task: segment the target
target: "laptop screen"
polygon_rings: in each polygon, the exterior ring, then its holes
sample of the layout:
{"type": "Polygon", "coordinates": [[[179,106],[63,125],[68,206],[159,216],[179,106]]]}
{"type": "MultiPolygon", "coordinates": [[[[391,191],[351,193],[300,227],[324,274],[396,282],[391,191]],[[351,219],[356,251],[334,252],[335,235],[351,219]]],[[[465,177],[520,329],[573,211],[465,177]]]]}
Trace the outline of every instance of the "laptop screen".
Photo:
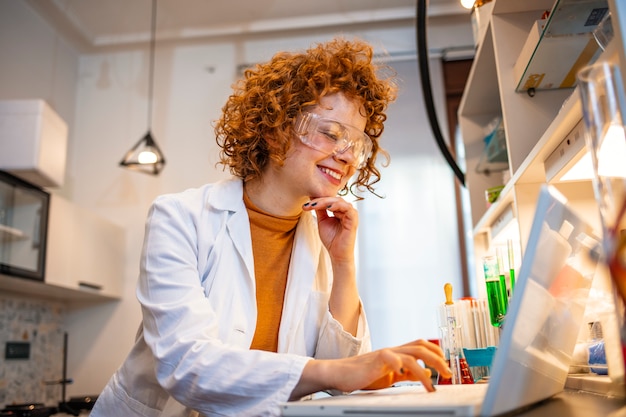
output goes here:
{"type": "Polygon", "coordinates": [[[482,411],[485,416],[499,414],[524,405],[529,405],[558,393],[564,387],[576,342],[581,328],[587,299],[597,264],[594,252],[598,248],[599,240],[594,236],[591,226],[568,206],[564,197],[553,187],[544,185],[541,189],[532,226],[520,270],[518,283],[505,320],[497,353],[493,363],[490,390],[500,386],[506,387],[508,394],[487,395],[482,411]]]}

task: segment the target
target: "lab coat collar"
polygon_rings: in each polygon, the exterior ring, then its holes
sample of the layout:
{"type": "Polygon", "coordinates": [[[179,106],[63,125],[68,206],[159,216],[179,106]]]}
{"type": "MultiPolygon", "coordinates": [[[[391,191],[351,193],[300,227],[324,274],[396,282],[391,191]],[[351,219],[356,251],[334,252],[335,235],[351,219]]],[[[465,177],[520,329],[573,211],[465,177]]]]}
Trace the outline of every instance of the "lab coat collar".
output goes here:
{"type": "Polygon", "coordinates": [[[243,180],[236,178],[229,179],[217,182],[213,185],[213,189],[208,198],[209,206],[219,210],[224,210],[234,212],[245,210],[245,206],[243,202],[243,180]]]}
{"type": "Polygon", "coordinates": [[[243,180],[236,178],[215,182],[212,192],[208,195],[208,206],[218,211],[225,211],[228,218],[227,223],[227,228],[233,242],[245,265],[254,289],[254,266],[249,219],[245,205],[243,201],[243,180]]]}

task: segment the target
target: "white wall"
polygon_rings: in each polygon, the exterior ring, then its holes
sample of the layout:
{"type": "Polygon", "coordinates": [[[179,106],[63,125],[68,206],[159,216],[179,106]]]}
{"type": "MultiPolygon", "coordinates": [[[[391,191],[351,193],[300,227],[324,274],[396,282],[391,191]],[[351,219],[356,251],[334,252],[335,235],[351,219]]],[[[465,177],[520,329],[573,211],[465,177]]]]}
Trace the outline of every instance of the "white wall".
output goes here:
{"type": "MultiPolygon", "coordinates": [[[[47,99],[70,126],[67,183],[56,192],[124,227],[127,231],[124,284],[124,296],[121,301],[68,313],[65,324],[70,336],[68,373],[76,382],[68,387],[68,396],[99,392],[131,347],[141,317],[134,293],[145,217],[149,204],[159,194],[178,191],[223,177],[227,174],[214,168],[217,153],[211,122],[217,118],[236,78],[238,65],[266,59],[278,50],[308,47],[312,42],[330,39],[332,33],[286,34],[281,38],[263,37],[157,45],[152,130],[167,159],[164,170],[158,178],[124,170],[117,165],[124,153],[147,131],[147,48],[116,50],[80,55],[52,32],[51,28],[22,1],[0,0],[0,99],[37,97],[47,99]]],[[[431,209],[435,208],[433,199],[452,211],[452,182],[438,155],[408,162],[391,154],[398,167],[407,166],[409,174],[401,174],[402,170],[390,171],[391,182],[383,188],[390,197],[371,210],[393,219],[402,207],[412,219],[410,225],[385,223],[385,231],[375,228],[377,214],[369,220],[369,206],[364,206],[362,230],[381,235],[372,239],[382,246],[388,246],[388,232],[394,229],[406,234],[403,238],[420,242],[414,254],[431,260],[437,265],[421,266],[414,289],[406,291],[404,282],[390,279],[378,280],[375,273],[363,278],[364,291],[386,291],[390,294],[422,292],[422,297],[440,298],[440,285],[424,286],[426,278],[435,280],[441,261],[439,251],[457,247],[453,215],[440,210],[415,213],[408,209],[416,201],[398,198],[398,194],[426,198],[431,209]],[[425,224],[432,224],[434,215],[441,222],[442,244],[424,254],[424,241],[420,233],[425,224]],[[445,186],[432,188],[432,179],[441,175],[445,186]],[[407,189],[396,189],[408,176],[407,189]],[[417,165],[425,167],[426,171],[414,170],[417,165]]],[[[413,27],[398,27],[353,33],[369,40],[381,51],[404,52],[416,50],[413,27]]],[[[438,18],[429,43],[436,48],[453,45],[461,38],[466,44],[472,39],[469,23],[438,18]]],[[[396,118],[390,111],[389,136],[393,125],[403,126],[405,117],[412,135],[407,140],[419,137],[432,141],[428,126],[412,116],[400,115],[400,107],[396,118]]],[[[398,304],[394,295],[373,304],[372,320],[383,311],[394,312],[398,304]]],[[[391,334],[381,333],[380,346],[404,338],[404,327],[391,334]]],[[[397,264],[384,264],[385,256],[378,256],[376,267],[392,275],[397,272],[397,264]]],[[[405,338],[435,337],[429,324],[422,330],[428,334],[418,335],[419,327],[412,327],[405,338]]],[[[422,310],[408,312],[415,318],[432,320],[426,316],[432,307],[426,303],[422,310]]],[[[421,99],[416,97],[411,112],[420,113],[421,99]]],[[[453,268],[457,260],[445,259],[453,268]]],[[[396,274],[408,281],[406,272],[396,274]]],[[[402,302],[419,302],[405,297],[402,302]]],[[[427,145],[428,153],[434,145],[427,145]]]]}
{"type": "MultiPolygon", "coordinates": [[[[377,190],[385,199],[371,197],[359,203],[360,225],[359,239],[360,273],[360,290],[371,328],[373,347],[377,348],[405,343],[416,338],[436,338],[440,336],[435,313],[438,306],[445,300],[443,286],[448,281],[456,288],[455,297],[461,297],[462,280],[459,259],[453,173],[441,155],[431,134],[424,108],[416,60],[393,63],[402,81],[402,87],[397,101],[391,105],[382,144],[391,154],[391,165],[385,169],[377,190]]],[[[447,125],[440,60],[433,59],[430,64],[431,82],[438,116],[443,131],[447,125]]]]}

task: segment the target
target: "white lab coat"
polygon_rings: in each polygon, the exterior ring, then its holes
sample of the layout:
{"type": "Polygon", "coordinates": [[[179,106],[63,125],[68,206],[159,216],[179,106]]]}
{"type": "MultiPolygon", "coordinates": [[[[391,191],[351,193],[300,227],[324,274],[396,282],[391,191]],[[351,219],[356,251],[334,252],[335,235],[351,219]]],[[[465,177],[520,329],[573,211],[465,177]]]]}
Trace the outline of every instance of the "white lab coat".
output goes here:
{"type": "Polygon", "coordinates": [[[332,276],[329,255],[320,241],[314,216],[305,211],[298,223],[290,265],[278,343],[279,354],[249,350],[256,324],[255,276],[248,215],[242,197],[243,189],[241,180],[231,179],[180,193],[161,196],[152,204],[147,221],[137,294],[142,307],[143,319],[135,345],[124,363],[112,377],[95,404],[90,417],[143,417],[188,416],[197,414],[211,416],[271,416],[279,414],[279,404],[288,399],[310,357],[321,358],[339,358],[366,352],[371,349],[368,327],[362,310],[356,338],[344,331],[328,310],[332,276]]]}

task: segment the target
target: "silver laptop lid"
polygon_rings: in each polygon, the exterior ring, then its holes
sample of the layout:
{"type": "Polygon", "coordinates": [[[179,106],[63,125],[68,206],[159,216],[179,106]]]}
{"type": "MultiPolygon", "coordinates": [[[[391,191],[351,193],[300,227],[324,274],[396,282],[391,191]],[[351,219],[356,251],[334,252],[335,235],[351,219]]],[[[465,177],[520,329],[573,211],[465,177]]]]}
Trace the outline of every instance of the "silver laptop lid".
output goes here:
{"type": "Polygon", "coordinates": [[[567,205],[567,199],[552,186],[544,185],[541,189],[515,292],[511,301],[492,368],[488,392],[480,414],[486,416],[496,415],[536,403],[563,391],[577,338],[582,324],[587,298],[596,269],[597,257],[593,255],[599,243],[590,225],[567,205]]]}

